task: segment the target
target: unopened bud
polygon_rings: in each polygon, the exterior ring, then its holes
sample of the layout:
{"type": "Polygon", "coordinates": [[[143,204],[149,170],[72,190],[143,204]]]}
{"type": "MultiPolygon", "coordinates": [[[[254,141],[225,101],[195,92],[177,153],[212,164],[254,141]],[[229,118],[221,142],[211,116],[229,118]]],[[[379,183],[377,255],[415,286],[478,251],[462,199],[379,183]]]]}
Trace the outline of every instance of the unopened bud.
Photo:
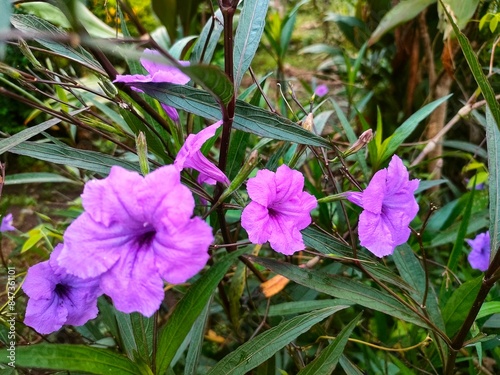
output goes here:
{"type": "Polygon", "coordinates": [[[258,153],[255,149],[250,155],[243,166],[227,188],[222,194],[218,200],[217,205],[221,203],[241,186],[256,166],[258,162],[258,153]]]}
{"type": "Polygon", "coordinates": [[[107,95],[112,98],[113,98],[118,94],[118,90],[110,80],[102,76],[101,81],[97,82],[101,88],[105,93],[107,95]]]}
{"type": "Polygon", "coordinates": [[[28,60],[34,67],[38,69],[43,68],[42,64],[38,61],[31,51],[28,44],[22,39],[19,39],[18,44],[18,46],[21,52],[28,60]]]}
{"type": "Polygon", "coordinates": [[[344,157],[345,157],[354,153],[355,153],[366,146],[373,138],[373,133],[372,129],[367,130],[361,134],[357,141],[344,153],[344,157]]]}
{"type": "Polygon", "coordinates": [[[18,80],[22,78],[22,77],[21,73],[17,70],[13,68],[8,65],[1,63],[0,64],[0,73],[4,74],[14,79],[18,80]]]}
{"type": "Polygon", "coordinates": [[[149,172],[148,152],[147,145],[146,137],[142,131],[140,131],[136,138],[136,148],[139,160],[139,163],[141,172],[144,176],[148,174],[149,172]]]}
{"type": "Polygon", "coordinates": [[[303,120],[302,127],[305,129],[311,132],[313,132],[314,127],[313,114],[311,113],[309,113],[304,121],[303,120]]]}

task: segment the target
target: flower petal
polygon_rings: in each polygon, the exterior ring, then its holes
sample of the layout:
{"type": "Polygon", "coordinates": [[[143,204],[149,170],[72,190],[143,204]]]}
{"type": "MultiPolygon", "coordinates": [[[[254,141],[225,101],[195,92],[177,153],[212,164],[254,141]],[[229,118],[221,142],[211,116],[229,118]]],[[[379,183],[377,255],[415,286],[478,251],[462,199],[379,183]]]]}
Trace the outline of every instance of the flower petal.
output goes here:
{"type": "Polygon", "coordinates": [[[286,220],[284,216],[273,217],[269,222],[271,234],[269,240],[271,247],[276,251],[286,255],[291,255],[300,250],[306,249],[302,237],[302,235],[292,221],[286,220]]]}
{"type": "Polygon", "coordinates": [[[241,217],[241,223],[247,232],[250,241],[255,244],[262,244],[268,241],[271,235],[271,229],[269,223],[270,218],[267,208],[256,202],[250,202],[243,211],[241,217]]]}
{"type": "Polygon", "coordinates": [[[51,275],[53,271],[48,261],[44,261],[29,268],[24,282],[22,286],[23,290],[30,299],[40,299],[49,300],[53,298],[53,292],[58,279],[47,277],[47,275],[51,275]]]}
{"type": "Polygon", "coordinates": [[[195,217],[182,228],[175,232],[168,232],[166,231],[158,232],[152,244],[152,248],[155,254],[155,263],[158,270],[163,279],[170,283],[174,284],[183,283],[203,269],[209,258],[208,248],[214,239],[211,227],[199,218],[195,217]]]}
{"type": "Polygon", "coordinates": [[[381,257],[392,254],[397,245],[395,242],[393,237],[394,229],[391,222],[383,219],[383,215],[378,215],[366,210],[364,210],[360,215],[358,232],[361,246],[366,247],[371,252],[378,257],[381,257]]]}
{"type": "Polygon", "coordinates": [[[263,206],[267,207],[276,200],[277,192],[276,178],[274,173],[269,170],[263,169],[265,170],[259,170],[254,178],[250,178],[247,182],[247,189],[249,196],[254,202],[258,203],[263,206]]]}
{"type": "Polygon", "coordinates": [[[30,298],[27,304],[24,322],[27,325],[35,329],[39,334],[49,334],[60,329],[66,322],[67,315],[68,313],[64,305],[59,303],[60,302],[58,297],[54,296],[52,299],[38,299],[30,298]]]}
{"type": "Polygon", "coordinates": [[[141,248],[138,243],[135,243],[135,248],[130,248],[126,253],[125,251],[115,265],[107,272],[102,275],[100,286],[104,293],[108,295],[112,299],[116,309],[125,313],[138,312],[148,317],[158,310],[164,297],[163,283],[155,265],[155,254],[150,248],[145,246],[141,248]]]}
{"type": "MultiPolygon", "coordinates": [[[[149,49],[145,49],[143,57],[140,60],[142,65],[148,72],[152,77],[152,82],[165,82],[183,85],[189,82],[190,78],[179,70],[179,69],[173,66],[150,60],[147,56],[155,56],[159,57],[162,55],[157,51],[149,49]]],[[[179,61],[180,64],[184,66],[188,66],[190,61],[179,61]]]]}
{"type": "Polygon", "coordinates": [[[362,206],[364,209],[376,214],[380,214],[382,209],[383,200],[386,193],[386,188],[387,170],[383,169],[375,173],[366,189],[363,192],[362,202],[362,206]]]}

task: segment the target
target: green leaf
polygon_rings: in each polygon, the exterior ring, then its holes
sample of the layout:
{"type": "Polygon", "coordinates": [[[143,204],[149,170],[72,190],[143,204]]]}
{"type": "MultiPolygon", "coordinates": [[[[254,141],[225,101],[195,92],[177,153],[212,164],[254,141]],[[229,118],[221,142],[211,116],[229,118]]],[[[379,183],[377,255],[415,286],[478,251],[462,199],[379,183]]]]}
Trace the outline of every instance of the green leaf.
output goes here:
{"type": "Polygon", "coordinates": [[[428,6],[436,2],[436,0],[403,0],[392,7],[390,11],[386,13],[377,27],[370,37],[368,44],[371,45],[375,44],[384,34],[398,25],[413,19],[428,6]]]}
{"type": "Polygon", "coordinates": [[[253,261],[285,277],[311,289],[327,294],[331,296],[348,300],[361,305],[422,327],[428,328],[427,324],[416,314],[394,297],[383,291],[378,290],[367,285],[349,278],[338,275],[331,275],[315,270],[304,269],[288,263],[279,262],[275,260],[248,256],[253,261]]]}
{"type": "Polygon", "coordinates": [[[240,15],[237,29],[235,34],[234,45],[234,81],[235,91],[237,90],[245,73],[250,66],[261,40],[265,25],[267,9],[269,4],[269,0],[245,0],[243,4],[243,8],[240,15]]]}
{"type": "MultiPolygon", "coordinates": [[[[35,369],[59,370],[74,371],[82,371],[94,374],[112,374],[151,375],[152,373],[149,368],[135,363],[123,356],[110,350],[102,349],[86,346],[71,344],[39,344],[31,346],[18,346],[16,349],[16,367],[35,369]]],[[[0,356],[0,363],[6,363],[10,360],[5,356],[0,356]]]]}
{"type": "Polygon", "coordinates": [[[32,173],[9,174],[5,181],[5,185],[29,184],[30,183],[68,183],[81,185],[81,182],[69,179],[60,175],[54,173],[40,172],[36,172],[32,173]]]}
{"type": "Polygon", "coordinates": [[[224,28],[223,17],[220,9],[215,12],[214,17],[209,20],[205,25],[193,49],[193,52],[190,61],[197,63],[209,64],[212,59],[214,53],[221,34],[224,28]]]}
{"type": "Polygon", "coordinates": [[[237,174],[241,167],[245,157],[246,151],[250,135],[249,133],[235,130],[232,135],[230,140],[230,144],[228,154],[228,159],[226,171],[228,178],[232,181],[237,174]]]}
{"type": "Polygon", "coordinates": [[[166,29],[171,40],[175,39],[177,31],[177,0],[151,0],[151,5],[153,10],[155,14],[161,22],[166,29]]]}
{"type": "Polygon", "coordinates": [[[114,313],[119,330],[122,343],[128,357],[132,360],[137,360],[137,355],[145,363],[151,364],[152,343],[154,322],[153,321],[154,317],[147,318],[138,313],[126,314],[115,309],[114,313]]]}
{"type": "Polygon", "coordinates": [[[259,335],[255,338],[245,343],[225,357],[214,366],[208,374],[209,375],[244,374],[266,361],[278,351],[301,334],[307,331],[315,324],[338,311],[346,308],[349,306],[337,306],[314,311],[309,313],[298,316],[280,324],[277,326],[259,335]]]}
{"type": "Polygon", "coordinates": [[[188,350],[186,356],[185,366],[184,371],[184,375],[196,375],[200,357],[202,350],[206,324],[210,314],[210,305],[213,298],[212,296],[207,303],[201,314],[199,315],[194,324],[191,331],[191,339],[188,350]]]}
{"type": "Polygon", "coordinates": [[[432,102],[424,106],[407,119],[404,123],[399,126],[392,135],[385,140],[382,145],[383,152],[379,161],[381,163],[394,154],[397,149],[415,129],[421,121],[431,114],[434,110],[453,95],[448,95],[432,102]]]}
{"type": "Polygon", "coordinates": [[[460,226],[456,235],[456,239],[454,243],[453,248],[450,255],[448,259],[447,268],[452,272],[454,272],[457,266],[459,260],[462,255],[463,244],[466,236],[468,232],[468,228],[471,217],[473,203],[474,201],[475,189],[473,189],[470,194],[469,198],[467,202],[460,226]]]}
{"type": "Polygon", "coordinates": [[[235,259],[245,251],[245,247],[215,262],[205,274],[192,285],[184,296],[178,303],[168,321],[159,332],[156,360],[156,365],[157,373],[162,374],[166,371],[193,324],[204,309],[214,290],[225,274],[235,259]]]}
{"type": "Polygon", "coordinates": [[[298,375],[329,375],[333,373],[353,330],[356,326],[362,314],[360,314],[349,323],[348,323],[330,344],[310,363],[305,367],[299,371],[298,375]]]}
{"type": "Polygon", "coordinates": [[[108,176],[110,169],[113,165],[118,165],[126,169],[140,172],[139,164],[131,162],[104,154],[98,152],[75,149],[66,145],[30,142],[25,142],[10,149],[11,153],[33,157],[33,158],[50,162],[88,170],[98,173],[103,176],[108,176]]]}
{"type": "MultiPolygon", "coordinates": [[[[0,33],[5,33],[9,31],[10,27],[10,17],[12,13],[12,4],[7,1],[2,1],[0,4],[0,33]]],[[[0,61],[5,58],[5,53],[6,43],[2,40],[0,43],[0,61]]]]}
{"type": "MultiPolygon", "coordinates": [[[[237,129],[264,137],[314,146],[326,147],[331,149],[330,143],[326,140],[313,134],[287,119],[283,117],[242,101],[237,100],[233,126],[237,129]]],[[[135,83],[134,85],[161,102],[170,106],[187,111],[196,115],[215,120],[221,120],[221,113],[218,105],[210,95],[201,90],[185,86],[166,84],[144,83],[135,83]]]]}
{"type": "Polygon", "coordinates": [[[490,222],[489,226],[491,255],[489,259],[493,259],[497,252],[500,245],[500,132],[494,119],[491,111],[489,107],[486,107],[486,135],[488,155],[489,181],[489,212],[490,222]]]}
{"type": "MultiPolygon", "coordinates": [[[[352,259],[352,249],[334,237],[323,232],[311,226],[301,231],[305,245],[324,254],[338,256],[352,259]]],[[[382,265],[378,262],[374,262],[372,258],[362,254],[358,254],[358,259],[364,262],[363,265],[370,273],[382,281],[386,282],[403,289],[410,290],[413,289],[405,282],[388,268],[382,265]]]]}
{"type": "MultiPolygon", "coordinates": [[[[44,131],[61,122],[62,120],[58,118],[55,118],[44,122],[38,125],[28,128],[5,139],[0,139],[0,155],[7,151],[23,142],[44,131]]],[[[73,116],[86,110],[88,108],[84,108],[79,110],[73,111],[68,114],[71,116],[73,116]]]]}
{"type": "Polygon", "coordinates": [[[459,288],[455,290],[447,302],[442,312],[448,336],[451,337],[458,331],[468,314],[478,293],[482,283],[482,276],[475,279],[470,280],[459,286],[459,288]]]}
{"type": "Polygon", "coordinates": [[[225,105],[228,104],[234,95],[234,89],[233,85],[225,73],[221,69],[214,65],[191,65],[189,66],[184,66],[179,68],[182,72],[189,76],[191,79],[202,87],[214,97],[216,101],[225,105]]]}
{"type": "Polygon", "coordinates": [[[452,26],[463,52],[474,78],[479,86],[491,112],[492,117],[498,128],[500,128],[500,105],[495,97],[495,93],[490,83],[484,73],[481,65],[478,60],[477,53],[472,48],[468,40],[453,21],[452,17],[448,13],[445,7],[443,7],[449,21],[452,26]]]}
{"type": "Polygon", "coordinates": [[[280,41],[280,45],[281,57],[283,58],[288,51],[290,42],[295,25],[297,14],[300,7],[310,1],[308,0],[303,0],[298,3],[295,6],[289,13],[287,13],[281,25],[280,41]]]}
{"type": "Polygon", "coordinates": [[[265,315],[269,317],[280,316],[293,315],[303,313],[328,307],[332,307],[342,305],[349,305],[353,304],[352,302],[344,299],[330,299],[326,300],[311,300],[288,302],[275,305],[271,305],[266,315],[265,309],[259,309],[259,315],[265,315]]]}
{"type": "MultiPolygon", "coordinates": [[[[68,34],[44,20],[35,16],[22,14],[15,14],[11,16],[11,24],[17,29],[29,35],[53,35],[52,39],[57,40],[57,38],[66,37],[68,34]]],[[[92,70],[104,73],[104,71],[100,64],[86,51],[82,47],[77,50],[67,45],[57,42],[52,41],[50,36],[45,39],[35,37],[35,40],[48,49],[64,57],[83,65],[92,70]]]]}
{"type": "MultiPolygon", "coordinates": [[[[437,234],[433,236],[429,247],[433,247],[440,246],[445,244],[454,243],[457,241],[457,234],[462,221],[455,222],[455,223],[445,230],[441,231],[437,234]]],[[[489,223],[487,210],[482,210],[470,216],[469,224],[467,228],[467,235],[488,227],[489,223]]]]}
{"type": "Polygon", "coordinates": [[[478,319],[491,315],[496,314],[500,314],[500,301],[490,301],[483,303],[483,304],[476,318],[477,319],[478,319]]]}

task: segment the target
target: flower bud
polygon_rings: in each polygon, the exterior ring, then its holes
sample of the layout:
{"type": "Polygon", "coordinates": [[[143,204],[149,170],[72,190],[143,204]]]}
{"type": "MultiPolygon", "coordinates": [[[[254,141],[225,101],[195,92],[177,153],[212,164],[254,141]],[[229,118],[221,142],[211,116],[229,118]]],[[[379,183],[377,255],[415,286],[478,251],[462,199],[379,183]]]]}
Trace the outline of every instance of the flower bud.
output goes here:
{"type": "Polygon", "coordinates": [[[344,153],[344,157],[345,157],[354,153],[355,153],[367,145],[373,138],[373,133],[372,129],[367,130],[361,134],[357,141],[344,153]]]}
{"type": "Polygon", "coordinates": [[[42,64],[38,61],[31,51],[28,45],[24,40],[20,38],[18,42],[18,47],[21,52],[36,69],[43,68],[42,64]]]}
{"type": "Polygon", "coordinates": [[[311,113],[309,113],[304,121],[303,120],[302,127],[305,129],[311,132],[313,132],[314,127],[313,114],[311,113]]]}
{"type": "Polygon", "coordinates": [[[148,153],[146,137],[142,131],[140,131],[136,138],[136,148],[139,159],[140,168],[141,172],[144,176],[148,174],[149,172],[148,153]]]}

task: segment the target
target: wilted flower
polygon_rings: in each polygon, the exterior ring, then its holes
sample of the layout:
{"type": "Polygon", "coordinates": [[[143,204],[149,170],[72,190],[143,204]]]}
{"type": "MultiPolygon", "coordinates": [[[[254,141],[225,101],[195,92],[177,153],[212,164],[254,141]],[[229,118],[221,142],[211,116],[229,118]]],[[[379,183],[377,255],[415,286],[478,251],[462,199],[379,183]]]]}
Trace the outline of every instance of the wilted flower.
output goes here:
{"type": "MultiPolygon", "coordinates": [[[[145,57],[140,59],[141,63],[149,74],[145,75],[136,74],[134,75],[117,75],[113,82],[132,83],[142,83],[147,82],[170,83],[182,85],[188,83],[190,79],[188,76],[183,73],[176,67],[156,62],[147,58],[148,56],[160,56],[160,52],[150,49],[145,49],[144,52],[145,57]]],[[[179,116],[177,111],[175,108],[162,104],[162,106],[170,118],[175,121],[179,121],[179,116]]],[[[182,66],[189,66],[189,61],[178,61],[182,66]]],[[[134,89],[138,91],[142,90],[134,89]]]]}
{"type": "Polygon", "coordinates": [[[265,169],[258,171],[256,177],[249,179],[247,183],[247,188],[249,196],[252,200],[242,212],[241,223],[248,233],[249,239],[252,243],[262,244],[268,241],[273,249],[286,255],[290,255],[305,248],[300,230],[306,228],[311,222],[310,212],[317,206],[317,199],[303,190],[304,186],[304,176],[299,172],[291,169],[285,165],[281,165],[275,173],[265,169]]]}
{"type": "Polygon", "coordinates": [[[477,269],[483,272],[487,270],[489,266],[489,261],[491,249],[490,246],[490,235],[488,230],[487,232],[478,234],[474,239],[466,239],[466,242],[471,246],[472,250],[468,256],[468,260],[472,268],[477,269]]]}
{"type": "Polygon", "coordinates": [[[170,283],[182,283],[200,271],[209,259],[208,248],[213,240],[211,227],[200,218],[193,217],[194,201],[191,191],[181,184],[178,170],[172,164],[157,169],[144,177],[115,165],[106,179],[89,181],[85,186],[82,201],[85,212],[70,225],[64,235],[65,245],[58,259],[59,264],[70,273],[83,278],[100,277],[100,286],[104,293],[111,297],[117,310],[127,313],[137,311],[149,317],[159,308],[164,296],[162,279],[170,283]]]}
{"type": "Polygon", "coordinates": [[[316,96],[321,97],[325,95],[329,92],[327,85],[323,84],[316,86],[315,92],[314,92],[316,96]]]}
{"type": "Polygon", "coordinates": [[[22,287],[29,298],[27,305],[24,323],[43,335],[56,331],[66,324],[79,326],[96,317],[98,313],[97,304],[97,298],[101,293],[98,280],[94,278],[83,279],[69,274],[57,264],[56,260],[62,249],[62,245],[58,245],[53,251],[49,260],[30,267],[22,287]]]}
{"type": "Polygon", "coordinates": [[[198,184],[206,183],[211,185],[215,185],[217,181],[228,185],[230,181],[221,170],[206,158],[201,152],[201,148],[208,139],[214,136],[218,128],[222,125],[222,121],[218,121],[212,125],[202,130],[196,134],[190,134],[181,148],[174,162],[174,164],[178,169],[180,171],[185,168],[192,168],[200,172],[198,179],[198,184]]]}
{"type": "Polygon", "coordinates": [[[414,192],[418,188],[419,180],[409,180],[409,174],[402,161],[398,156],[394,155],[387,169],[382,169],[375,174],[366,189],[362,192],[347,192],[347,199],[363,208],[359,221],[358,231],[361,244],[378,257],[382,257],[393,253],[396,246],[404,243],[408,240],[410,233],[409,225],[418,212],[419,208],[414,196],[414,192]]]}
{"type": "Polygon", "coordinates": [[[0,232],[13,231],[17,230],[16,229],[13,225],[13,216],[11,212],[3,217],[0,226],[0,232]]]}

